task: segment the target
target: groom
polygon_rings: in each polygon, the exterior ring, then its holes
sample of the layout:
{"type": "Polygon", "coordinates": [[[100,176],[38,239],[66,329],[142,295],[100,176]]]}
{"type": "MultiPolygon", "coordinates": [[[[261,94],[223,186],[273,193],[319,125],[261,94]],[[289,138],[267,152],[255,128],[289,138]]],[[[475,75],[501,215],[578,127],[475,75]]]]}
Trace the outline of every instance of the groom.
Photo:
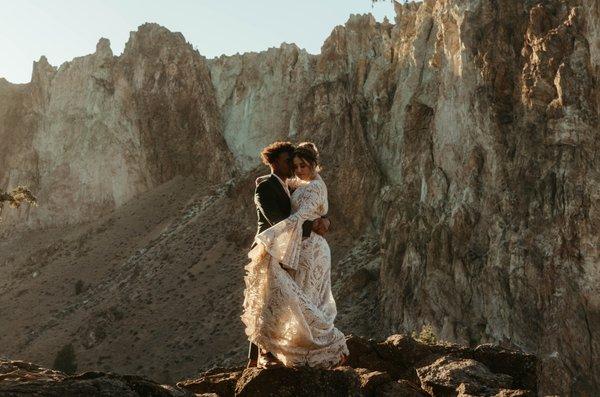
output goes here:
{"type": "MultiPolygon", "coordinates": [[[[291,212],[291,193],[286,184],[286,179],[293,176],[293,164],[292,159],[295,146],[289,142],[275,142],[262,150],[261,157],[264,164],[270,167],[271,174],[260,177],[256,180],[256,186],[254,200],[256,205],[258,221],[257,234],[265,230],[290,216],[291,212]]],[[[322,236],[329,230],[330,220],[326,216],[314,221],[304,221],[303,226],[303,237],[309,237],[312,230],[322,236]]],[[[258,358],[258,348],[255,344],[250,343],[248,358],[248,367],[256,367],[258,358]]],[[[267,354],[268,359],[275,361],[273,355],[267,354]]],[[[252,248],[257,243],[253,242],[252,248]]]]}

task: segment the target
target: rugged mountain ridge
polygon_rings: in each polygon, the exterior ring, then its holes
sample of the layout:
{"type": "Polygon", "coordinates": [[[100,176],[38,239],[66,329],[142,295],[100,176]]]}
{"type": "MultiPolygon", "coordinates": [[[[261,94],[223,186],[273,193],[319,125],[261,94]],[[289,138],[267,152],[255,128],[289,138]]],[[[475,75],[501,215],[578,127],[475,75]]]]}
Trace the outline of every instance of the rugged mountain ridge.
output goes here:
{"type": "Polygon", "coordinates": [[[0,136],[17,141],[16,146],[5,146],[0,187],[7,189],[18,183],[30,185],[46,203],[38,212],[5,213],[5,227],[24,223],[31,227],[40,227],[74,223],[105,214],[139,194],[179,175],[200,174],[208,183],[231,178],[232,155],[226,146],[221,133],[220,116],[206,64],[179,33],[173,33],[155,24],[145,24],[132,33],[122,55],[114,57],[107,39],[100,39],[95,53],[63,63],[58,69],[49,65],[45,57],[34,63],[31,84],[17,86],[5,84],[0,136]]]}
{"type": "MultiPolygon", "coordinates": [[[[139,28],[120,57],[113,57],[105,40],[100,42],[96,53],[55,69],[40,59],[30,85],[0,85],[0,137],[8,143],[0,160],[0,186],[29,183],[50,206],[4,214],[3,228],[23,220],[33,227],[70,223],[104,215],[99,224],[111,219],[110,210],[133,198],[151,197],[153,188],[177,174],[200,176],[194,206],[183,198],[179,208],[199,209],[171,223],[191,222],[190,226],[213,215],[202,212],[208,186],[230,179],[225,190],[234,194],[218,204],[234,211],[218,217],[233,242],[222,250],[243,251],[243,239],[252,234],[251,202],[242,195],[251,188],[257,150],[274,139],[313,140],[322,150],[336,230],[331,236],[341,308],[340,321],[350,327],[369,317],[354,303],[361,298],[376,306],[386,333],[417,330],[430,323],[440,338],[467,344],[498,342],[538,354],[540,358],[540,392],[591,396],[600,390],[597,361],[600,348],[594,329],[600,325],[599,274],[600,179],[598,163],[600,96],[600,7],[597,1],[534,1],[432,0],[396,6],[396,22],[377,23],[372,16],[352,16],[344,26],[336,27],[317,56],[289,44],[262,52],[205,60],[178,35],[150,23],[139,28]],[[232,218],[245,226],[229,225],[232,218]],[[348,290],[355,295],[345,303],[348,290]]],[[[178,271],[233,261],[224,255],[197,261],[194,242],[215,239],[191,231],[174,238],[193,254],[170,268],[178,271]]],[[[165,252],[175,252],[169,242],[143,262],[170,280],[169,268],[156,260],[165,252]]],[[[129,247],[112,263],[122,273],[134,272],[129,247]]],[[[108,296],[93,287],[109,274],[100,270],[88,294],[100,302],[108,296]]],[[[168,220],[137,232],[157,237],[168,220]]],[[[244,262],[242,251],[228,267],[234,276],[244,262]]],[[[144,282],[133,279],[127,288],[144,295],[144,282]]],[[[238,328],[223,338],[223,347],[241,337],[238,328]]],[[[240,277],[227,288],[232,297],[241,292],[240,277]]],[[[220,319],[220,326],[238,320],[233,312],[220,319]]],[[[119,306],[129,304],[132,291],[117,299],[119,306]]],[[[141,237],[134,241],[143,250],[151,238],[141,237]]],[[[66,333],[55,328],[55,340],[66,340],[66,333]]],[[[19,238],[4,243],[5,250],[19,245],[19,238]]],[[[199,281],[208,286],[216,279],[204,275],[199,281]]],[[[17,257],[6,267],[23,268],[17,257]]],[[[162,308],[182,303],[180,297],[162,308]]],[[[89,310],[80,304],[82,316],[89,310]]]]}

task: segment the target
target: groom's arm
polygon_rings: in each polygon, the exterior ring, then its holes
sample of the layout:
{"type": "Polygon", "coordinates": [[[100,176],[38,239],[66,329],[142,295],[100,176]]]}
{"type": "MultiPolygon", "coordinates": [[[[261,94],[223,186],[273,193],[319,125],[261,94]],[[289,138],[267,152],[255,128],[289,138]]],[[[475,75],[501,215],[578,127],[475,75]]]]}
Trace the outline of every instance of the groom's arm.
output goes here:
{"type": "Polygon", "coordinates": [[[302,236],[305,237],[309,237],[311,233],[314,229],[314,221],[312,221],[306,220],[302,225],[302,236]]]}
{"type": "MultiPolygon", "coordinates": [[[[287,218],[289,214],[286,214],[280,209],[281,207],[278,202],[279,199],[274,191],[269,186],[267,183],[260,183],[256,188],[255,193],[255,197],[254,199],[258,209],[267,219],[271,225],[273,225],[287,218]]],[[[281,267],[289,273],[292,278],[294,277],[295,270],[289,269],[285,267],[280,263],[281,267]]]]}

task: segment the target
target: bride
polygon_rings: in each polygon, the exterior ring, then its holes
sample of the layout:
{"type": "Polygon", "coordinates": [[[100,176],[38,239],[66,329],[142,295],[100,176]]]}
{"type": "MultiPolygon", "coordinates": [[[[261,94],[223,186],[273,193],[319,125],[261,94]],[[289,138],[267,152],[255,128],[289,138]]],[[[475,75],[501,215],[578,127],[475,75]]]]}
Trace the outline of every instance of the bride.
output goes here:
{"type": "Polygon", "coordinates": [[[318,152],[314,144],[306,142],[298,145],[292,157],[295,177],[287,181],[290,190],[295,189],[291,195],[292,213],[289,217],[265,230],[256,236],[256,246],[247,254],[251,260],[246,266],[244,301],[244,311],[241,317],[249,340],[270,353],[286,366],[330,367],[344,363],[348,353],[344,334],[333,326],[337,311],[331,288],[331,258],[328,243],[322,236],[313,232],[306,238],[302,239],[302,225],[305,220],[315,220],[328,212],[327,188],[319,173],[318,152]]]}

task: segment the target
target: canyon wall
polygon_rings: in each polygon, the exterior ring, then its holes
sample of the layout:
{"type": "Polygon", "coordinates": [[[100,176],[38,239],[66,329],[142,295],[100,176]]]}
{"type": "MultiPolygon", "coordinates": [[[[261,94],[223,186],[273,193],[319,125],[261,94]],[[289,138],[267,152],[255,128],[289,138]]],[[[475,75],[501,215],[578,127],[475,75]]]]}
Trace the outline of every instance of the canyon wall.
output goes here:
{"type": "Polygon", "coordinates": [[[386,333],[417,330],[429,323],[439,338],[470,344],[493,341],[540,355],[540,393],[589,396],[600,393],[600,340],[596,331],[600,325],[600,171],[600,1],[548,1],[429,0],[396,6],[396,20],[377,23],[371,15],[352,15],[344,26],[336,27],[315,56],[290,43],[261,52],[204,60],[177,34],[154,25],[143,25],[131,38],[122,56],[115,57],[102,39],[96,53],[53,68],[42,58],[36,65],[30,85],[12,85],[0,80],[0,137],[3,143],[0,173],[0,187],[29,183],[47,206],[4,214],[6,226],[22,221],[33,226],[79,221],[105,212],[179,174],[205,175],[208,184],[222,183],[234,175],[256,172],[259,149],[275,139],[313,140],[321,150],[335,227],[344,234],[348,246],[364,238],[378,241],[378,304],[386,333]]]}
{"type": "Polygon", "coordinates": [[[5,142],[0,170],[0,187],[6,190],[21,184],[29,186],[39,197],[42,205],[34,211],[27,208],[4,212],[4,227],[19,225],[38,227],[75,223],[105,214],[139,194],[178,175],[199,174],[212,183],[228,179],[233,173],[233,159],[222,137],[220,116],[205,60],[180,35],[154,24],[145,24],[132,34],[121,57],[114,57],[107,39],[101,39],[94,54],[76,58],[56,68],[49,65],[45,57],[34,63],[31,83],[24,85],[12,85],[4,81],[0,84],[0,139],[5,142]]]}
{"type": "Polygon", "coordinates": [[[589,396],[598,392],[600,373],[596,365],[600,343],[595,331],[600,321],[598,294],[599,238],[595,231],[600,223],[598,146],[600,130],[598,122],[598,36],[592,27],[598,26],[598,4],[580,6],[567,2],[425,2],[415,13],[407,13],[406,24],[431,18],[430,23],[416,24],[425,41],[414,41],[412,57],[424,61],[412,99],[403,100],[395,114],[404,114],[404,120],[394,124],[403,140],[398,152],[403,180],[391,190],[382,231],[383,263],[381,271],[383,316],[389,325],[412,329],[429,321],[444,338],[469,342],[495,340],[536,352],[541,358],[542,392],[589,396]]]}
{"type": "Polygon", "coordinates": [[[218,95],[225,96],[224,124],[237,126],[244,113],[254,113],[265,119],[251,128],[262,135],[260,145],[276,138],[311,139],[324,149],[327,178],[339,216],[353,214],[348,231],[373,229],[381,233],[380,308],[389,332],[418,329],[430,323],[441,338],[467,343],[498,341],[540,354],[543,390],[583,395],[599,388],[600,371],[596,365],[600,344],[595,330],[600,324],[599,278],[600,252],[597,230],[600,225],[599,111],[599,2],[549,2],[429,1],[397,6],[396,24],[376,23],[371,16],[352,16],[345,26],[335,28],[317,57],[308,57],[303,51],[285,46],[279,49],[279,63],[272,65],[273,48],[258,63],[255,53],[211,61],[210,68],[218,95]],[[282,111],[263,113],[272,101],[285,106],[282,111]],[[279,81],[287,92],[268,88],[279,81]]]}

